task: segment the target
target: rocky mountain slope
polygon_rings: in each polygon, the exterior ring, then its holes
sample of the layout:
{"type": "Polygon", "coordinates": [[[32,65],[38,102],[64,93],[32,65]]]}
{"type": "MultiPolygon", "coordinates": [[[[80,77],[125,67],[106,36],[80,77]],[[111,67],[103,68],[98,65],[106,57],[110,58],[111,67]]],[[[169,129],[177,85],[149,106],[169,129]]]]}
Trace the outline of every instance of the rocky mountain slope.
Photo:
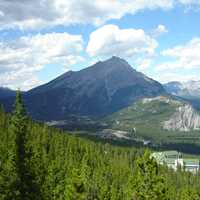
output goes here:
{"type": "Polygon", "coordinates": [[[48,83],[31,90],[26,93],[23,97],[29,112],[33,118],[46,121],[53,120],[62,120],[68,118],[66,117],[72,115],[85,116],[91,116],[93,117],[106,115],[117,111],[129,105],[139,99],[145,97],[149,97],[156,96],[165,92],[161,84],[149,78],[143,74],[135,70],[123,59],[117,57],[113,57],[105,61],[101,61],[93,65],[92,66],[76,72],[70,71],[64,74],[48,83]]]}
{"type": "Polygon", "coordinates": [[[164,122],[164,126],[163,124],[164,129],[169,130],[173,130],[171,131],[177,130],[182,131],[199,130],[200,128],[200,114],[195,111],[192,107],[191,105],[187,104],[182,106],[181,106],[177,108],[175,113],[171,116],[169,120],[164,122]]]}

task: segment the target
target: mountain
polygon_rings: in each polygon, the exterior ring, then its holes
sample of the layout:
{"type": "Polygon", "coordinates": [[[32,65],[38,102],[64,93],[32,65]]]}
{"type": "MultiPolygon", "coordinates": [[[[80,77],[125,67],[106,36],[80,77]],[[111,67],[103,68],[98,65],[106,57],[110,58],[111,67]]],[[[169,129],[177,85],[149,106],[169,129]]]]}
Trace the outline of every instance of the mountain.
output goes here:
{"type": "Polygon", "coordinates": [[[189,81],[187,82],[182,82],[184,83],[178,82],[171,82],[164,84],[164,89],[165,87],[166,91],[174,95],[187,98],[200,98],[200,81],[189,81]]]}
{"type": "Polygon", "coordinates": [[[200,81],[189,81],[187,82],[182,82],[184,83],[178,82],[170,82],[163,85],[166,91],[171,94],[182,98],[188,100],[195,108],[200,109],[200,81]]]}
{"type": "Polygon", "coordinates": [[[178,93],[182,90],[183,86],[182,83],[176,81],[172,81],[174,82],[171,82],[164,84],[164,87],[167,92],[174,95],[178,95],[178,93]]]}
{"type": "Polygon", "coordinates": [[[191,105],[186,102],[175,97],[169,96],[158,96],[151,98],[145,98],[136,102],[129,106],[109,116],[104,119],[104,123],[108,124],[109,128],[113,130],[126,131],[128,136],[132,135],[134,138],[135,136],[151,140],[155,143],[167,143],[171,142],[175,143],[186,142],[190,143],[192,142],[199,142],[200,132],[199,133],[200,125],[200,113],[194,109],[191,105]]]}
{"type": "Polygon", "coordinates": [[[117,111],[125,107],[139,99],[145,97],[150,97],[165,93],[163,86],[159,83],[149,78],[143,74],[135,70],[123,59],[117,57],[113,57],[105,61],[101,61],[87,68],[76,72],[70,71],[62,75],[48,83],[28,91],[23,97],[27,108],[32,117],[39,120],[60,120],[65,119],[69,116],[73,115],[82,116],[103,116],[117,111]]]}
{"type": "Polygon", "coordinates": [[[8,88],[2,87],[0,87],[0,99],[6,98],[10,97],[15,96],[15,91],[8,88]]]}

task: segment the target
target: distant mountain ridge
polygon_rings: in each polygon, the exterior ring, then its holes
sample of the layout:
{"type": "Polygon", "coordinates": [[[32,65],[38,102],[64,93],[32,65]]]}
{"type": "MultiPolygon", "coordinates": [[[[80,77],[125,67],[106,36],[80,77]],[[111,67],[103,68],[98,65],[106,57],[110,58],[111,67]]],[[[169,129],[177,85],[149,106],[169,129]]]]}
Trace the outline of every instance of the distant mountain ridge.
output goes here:
{"type": "Polygon", "coordinates": [[[200,81],[195,81],[191,80],[191,81],[180,83],[182,82],[171,82],[164,84],[164,89],[165,87],[166,91],[174,95],[183,97],[194,98],[200,98],[200,81]]]}
{"type": "Polygon", "coordinates": [[[191,80],[191,81],[180,83],[182,82],[170,82],[163,85],[166,91],[171,94],[182,98],[186,100],[192,104],[193,106],[199,110],[200,110],[200,81],[195,81],[191,80]]]}
{"type": "Polygon", "coordinates": [[[153,97],[165,93],[163,86],[159,83],[132,68],[126,61],[118,57],[113,56],[113,57],[105,61],[101,61],[87,68],[76,72],[70,71],[62,75],[46,84],[35,88],[25,93],[23,97],[27,108],[32,117],[39,120],[61,120],[66,118],[71,115],[88,116],[92,116],[94,117],[107,115],[125,107],[137,100],[144,97],[153,97]]]}

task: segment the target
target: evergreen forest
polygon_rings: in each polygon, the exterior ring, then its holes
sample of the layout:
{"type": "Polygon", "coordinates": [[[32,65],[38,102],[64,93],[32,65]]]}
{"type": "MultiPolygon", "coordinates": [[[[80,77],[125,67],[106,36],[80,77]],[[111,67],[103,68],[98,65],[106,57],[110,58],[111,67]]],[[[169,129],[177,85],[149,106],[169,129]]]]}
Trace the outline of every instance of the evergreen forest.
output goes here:
{"type": "Polygon", "coordinates": [[[114,146],[105,142],[104,143],[87,139],[72,135],[58,129],[51,128],[44,124],[35,122],[29,117],[23,104],[20,92],[18,90],[12,114],[5,114],[3,107],[0,108],[0,200],[200,200],[200,181],[199,174],[192,174],[183,170],[174,171],[164,166],[159,166],[154,159],[150,157],[151,151],[143,148],[114,146]]]}

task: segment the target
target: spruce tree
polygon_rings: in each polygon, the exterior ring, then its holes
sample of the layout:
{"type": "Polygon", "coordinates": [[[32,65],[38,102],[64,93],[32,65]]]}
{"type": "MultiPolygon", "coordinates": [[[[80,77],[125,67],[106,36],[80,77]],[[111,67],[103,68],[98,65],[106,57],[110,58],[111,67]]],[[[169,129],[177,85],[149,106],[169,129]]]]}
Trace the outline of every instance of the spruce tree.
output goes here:
{"type": "Polygon", "coordinates": [[[197,192],[194,187],[193,189],[191,186],[186,186],[188,187],[184,187],[181,192],[180,199],[183,200],[199,200],[200,198],[199,194],[197,192]]]}
{"type": "Polygon", "coordinates": [[[31,169],[31,151],[29,147],[27,142],[28,136],[27,123],[28,125],[28,119],[25,108],[23,104],[21,95],[20,91],[17,91],[13,114],[12,114],[10,126],[10,130],[13,135],[14,135],[15,139],[15,148],[14,165],[16,173],[16,177],[17,177],[13,187],[14,187],[16,191],[16,196],[12,199],[29,200],[42,199],[38,189],[33,173],[31,169]]]}
{"type": "Polygon", "coordinates": [[[142,158],[138,158],[136,162],[136,173],[134,179],[134,190],[133,199],[140,200],[167,200],[168,198],[168,190],[166,186],[165,180],[159,173],[158,165],[154,159],[150,158],[150,154],[147,150],[142,158]]]}
{"type": "Polygon", "coordinates": [[[70,178],[66,178],[66,182],[67,182],[66,186],[65,197],[66,200],[85,200],[86,198],[86,191],[83,178],[80,173],[79,170],[74,168],[72,170],[70,178]]]}

